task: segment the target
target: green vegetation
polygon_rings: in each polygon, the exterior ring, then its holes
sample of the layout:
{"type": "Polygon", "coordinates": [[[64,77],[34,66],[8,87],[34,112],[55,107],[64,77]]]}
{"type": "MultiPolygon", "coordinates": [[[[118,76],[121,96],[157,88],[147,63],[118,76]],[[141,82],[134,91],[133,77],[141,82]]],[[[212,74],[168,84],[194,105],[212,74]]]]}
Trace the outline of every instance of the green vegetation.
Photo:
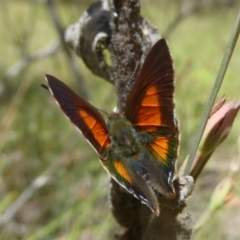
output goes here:
{"type": "MultiPolygon", "coordinates": [[[[76,90],[78,86],[69,68],[63,51],[59,49],[55,54],[32,63],[19,75],[12,79],[5,80],[6,71],[25,54],[31,54],[58,38],[44,3],[31,1],[5,0],[0,3],[0,49],[1,54],[0,65],[0,91],[0,120],[0,214],[2,214],[38,176],[45,174],[50,177],[49,183],[37,191],[23,206],[12,220],[1,228],[0,239],[25,239],[29,240],[44,239],[110,239],[117,227],[110,210],[108,197],[109,187],[109,177],[100,164],[95,153],[85,140],[63,115],[48,92],[41,88],[40,84],[45,83],[44,76],[47,72],[61,79],[76,90]]],[[[223,56],[239,8],[236,4],[234,7],[214,7],[204,8],[183,19],[170,34],[168,39],[175,65],[176,75],[176,107],[181,126],[182,136],[180,155],[180,163],[184,160],[189,152],[207,100],[223,56]]],[[[238,115],[231,133],[224,143],[218,148],[200,177],[195,187],[193,195],[186,210],[193,214],[193,220],[197,220],[208,204],[213,190],[219,181],[228,175],[231,161],[239,156],[240,148],[238,141],[240,130],[240,120],[238,115]]],[[[234,197],[224,208],[217,212],[194,239],[231,239],[233,233],[240,235],[237,222],[240,212],[240,175],[234,177],[235,182],[234,197]],[[230,223],[235,224],[235,230],[230,223]]],[[[88,88],[91,97],[90,102],[99,108],[109,112],[114,106],[113,86],[91,74],[84,66],[81,59],[75,57],[88,88]]],[[[174,4],[169,5],[153,1],[142,1],[142,14],[149,19],[163,32],[174,18],[177,8],[174,4]]],[[[219,95],[226,93],[229,100],[240,95],[239,65],[240,61],[240,45],[238,42],[219,95]]],[[[57,5],[62,24],[66,26],[76,21],[88,5],[88,0],[83,3],[63,1],[57,5]]]]}

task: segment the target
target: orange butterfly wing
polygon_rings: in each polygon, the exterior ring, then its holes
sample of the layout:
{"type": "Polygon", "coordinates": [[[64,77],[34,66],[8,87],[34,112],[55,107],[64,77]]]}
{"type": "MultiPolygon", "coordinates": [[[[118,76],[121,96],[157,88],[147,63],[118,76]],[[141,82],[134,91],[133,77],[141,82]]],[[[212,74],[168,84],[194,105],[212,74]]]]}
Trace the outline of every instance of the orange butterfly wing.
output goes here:
{"type": "Polygon", "coordinates": [[[148,54],[138,77],[128,97],[125,112],[127,117],[138,131],[153,132],[160,130],[172,131],[176,125],[176,121],[174,115],[174,106],[175,106],[173,98],[174,92],[174,75],[173,64],[166,41],[161,38],[153,47],[148,54]]]}
{"type": "Polygon", "coordinates": [[[80,97],[75,93],[67,86],[56,78],[50,75],[46,75],[46,78],[49,85],[49,89],[53,95],[63,111],[66,115],[72,122],[83,134],[89,141],[101,157],[105,159],[107,156],[106,150],[110,144],[110,140],[108,136],[107,128],[105,122],[103,118],[97,109],[89,103],[80,97]]]}
{"type": "Polygon", "coordinates": [[[139,75],[127,99],[125,112],[126,116],[132,123],[136,130],[143,133],[144,139],[153,139],[146,142],[150,151],[154,157],[154,161],[150,158],[146,160],[146,165],[152,182],[156,190],[168,198],[173,198],[175,195],[172,184],[172,180],[174,176],[176,168],[176,163],[178,155],[179,143],[179,134],[178,123],[175,118],[174,89],[174,73],[173,64],[167,44],[165,40],[161,39],[154,45],[147,56],[139,75]]]}

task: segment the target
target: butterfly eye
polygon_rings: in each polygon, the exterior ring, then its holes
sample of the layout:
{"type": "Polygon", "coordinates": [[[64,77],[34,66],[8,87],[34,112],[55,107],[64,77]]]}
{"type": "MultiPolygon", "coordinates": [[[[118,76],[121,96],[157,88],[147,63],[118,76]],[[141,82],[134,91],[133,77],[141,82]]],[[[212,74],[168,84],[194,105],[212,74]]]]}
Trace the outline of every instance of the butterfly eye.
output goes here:
{"type": "Polygon", "coordinates": [[[132,151],[130,155],[132,158],[135,154],[136,156],[136,152],[134,151],[132,151]]]}

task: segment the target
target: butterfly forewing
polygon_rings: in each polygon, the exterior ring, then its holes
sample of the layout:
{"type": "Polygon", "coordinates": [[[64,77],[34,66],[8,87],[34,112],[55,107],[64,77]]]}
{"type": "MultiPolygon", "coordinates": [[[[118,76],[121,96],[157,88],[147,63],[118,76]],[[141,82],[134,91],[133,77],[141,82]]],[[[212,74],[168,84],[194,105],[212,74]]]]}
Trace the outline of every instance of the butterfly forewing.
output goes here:
{"type": "Polygon", "coordinates": [[[107,128],[105,122],[103,118],[96,108],[73,92],[72,90],[63,83],[54,77],[50,75],[45,75],[48,82],[50,90],[63,111],[67,116],[78,128],[89,141],[93,146],[101,157],[105,157],[106,152],[104,151],[109,147],[110,141],[108,135],[107,128]]]}
{"type": "Polygon", "coordinates": [[[174,75],[173,64],[166,41],[161,38],[153,47],[148,54],[138,77],[128,97],[126,107],[126,115],[133,124],[137,130],[147,132],[154,132],[160,129],[169,129],[168,132],[175,128],[174,109],[174,102],[173,98],[174,90],[174,75]]]}

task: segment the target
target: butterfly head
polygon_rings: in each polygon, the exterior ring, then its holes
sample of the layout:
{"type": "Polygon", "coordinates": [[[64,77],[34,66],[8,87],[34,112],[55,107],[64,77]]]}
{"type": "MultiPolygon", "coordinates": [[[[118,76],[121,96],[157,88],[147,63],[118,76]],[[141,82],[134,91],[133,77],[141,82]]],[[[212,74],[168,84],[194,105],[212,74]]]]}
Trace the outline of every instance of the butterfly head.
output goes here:
{"type": "Polygon", "coordinates": [[[112,113],[109,117],[108,121],[109,120],[107,125],[111,141],[114,142],[118,143],[119,146],[125,147],[132,146],[136,138],[136,134],[134,129],[132,126],[132,125],[122,114],[118,113],[112,113]]]}

